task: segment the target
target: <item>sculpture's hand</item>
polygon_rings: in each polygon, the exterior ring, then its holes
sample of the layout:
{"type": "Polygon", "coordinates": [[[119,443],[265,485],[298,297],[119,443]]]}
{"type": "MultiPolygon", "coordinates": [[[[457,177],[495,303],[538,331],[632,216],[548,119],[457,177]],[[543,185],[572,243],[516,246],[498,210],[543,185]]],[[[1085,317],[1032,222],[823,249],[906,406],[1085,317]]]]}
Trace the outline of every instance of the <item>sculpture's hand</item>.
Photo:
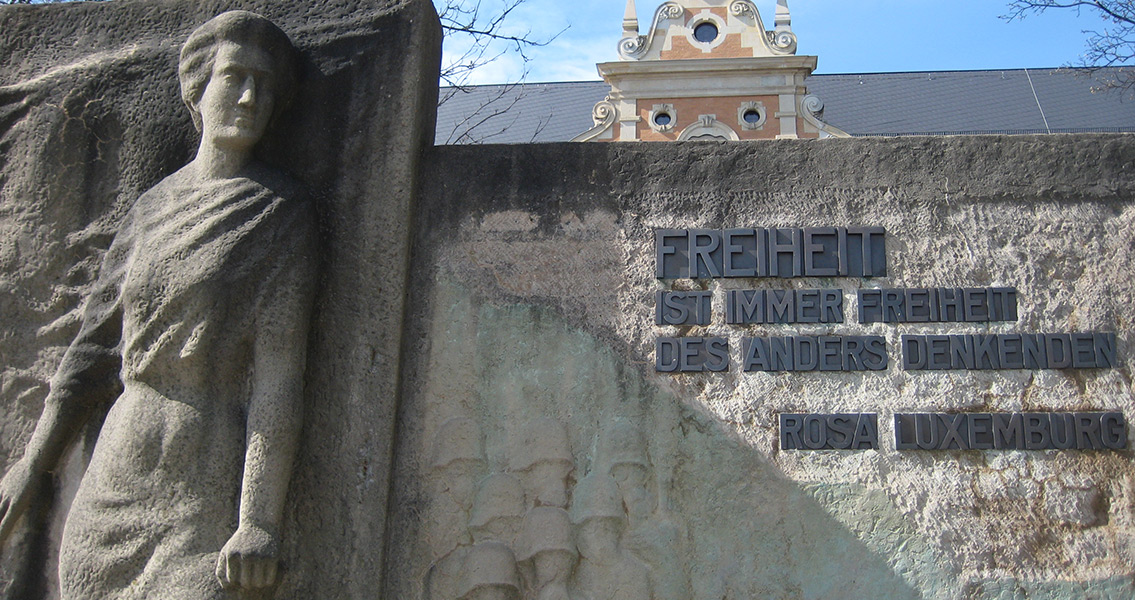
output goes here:
{"type": "Polygon", "coordinates": [[[278,544],[276,536],[259,527],[241,525],[224,546],[217,561],[216,575],[224,588],[235,588],[254,589],[267,587],[275,583],[277,574],[278,552],[278,544]]]}
{"type": "Polygon", "coordinates": [[[37,474],[25,460],[21,459],[14,464],[0,482],[0,543],[4,542],[10,534],[19,518],[27,508],[34,494],[37,474]]]}

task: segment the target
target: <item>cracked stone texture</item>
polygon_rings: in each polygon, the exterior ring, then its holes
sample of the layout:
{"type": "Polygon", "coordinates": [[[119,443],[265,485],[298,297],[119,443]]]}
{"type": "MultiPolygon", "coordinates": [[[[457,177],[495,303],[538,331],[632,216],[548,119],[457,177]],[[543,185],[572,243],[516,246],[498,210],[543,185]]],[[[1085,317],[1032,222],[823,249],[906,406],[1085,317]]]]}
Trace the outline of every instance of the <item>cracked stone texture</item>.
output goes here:
{"type": "MultiPolygon", "coordinates": [[[[79,310],[119,221],[140,194],[190,160],[198,139],[178,93],[177,56],[188,33],[215,15],[234,8],[259,12],[283,28],[303,52],[305,83],[294,106],[263,143],[263,159],[290,172],[310,189],[320,209],[324,266],[309,352],[305,432],[290,490],[281,581],[275,598],[366,597],[380,584],[386,501],[412,203],[420,148],[432,141],[441,35],[431,3],[422,0],[203,0],[123,1],[0,7],[0,198],[0,468],[18,459],[39,415],[49,380],[78,327],[79,310]]],[[[56,545],[64,517],[98,430],[94,423],[44,491],[0,556],[0,598],[53,598],[56,545]]]]}
{"type": "Polygon", "coordinates": [[[395,482],[386,597],[418,598],[431,555],[424,534],[441,515],[429,497],[431,440],[447,418],[475,419],[483,427],[487,471],[507,470],[507,439],[527,418],[553,418],[568,427],[578,480],[593,468],[597,432],[614,417],[630,419],[648,433],[650,458],[673,513],[689,530],[688,575],[696,598],[926,598],[931,599],[1130,598],[1135,590],[1135,477],[1131,452],[896,451],[891,425],[895,412],[1109,410],[1135,414],[1131,384],[1135,304],[1135,138],[1119,135],[793,140],[751,144],[571,144],[434,148],[426,167],[433,174],[420,205],[395,482]],[[655,327],[653,292],[669,285],[654,280],[653,229],[660,228],[886,226],[889,277],[870,280],[838,278],[677,281],[674,288],[713,290],[715,317],[708,327],[655,327]],[[902,334],[1096,331],[1116,331],[1121,365],[1108,371],[903,372],[897,346],[902,334]],[[857,324],[854,290],[860,287],[1014,286],[1019,290],[1020,320],[1011,324],[857,324]],[[887,339],[891,367],[880,373],[741,373],[737,365],[741,335],[879,334],[887,339]],[[846,324],[727,327],[721,313],[727,288],[832,288],[845,290],[846,324]],[[881,451],[782,452],[778,448],[778,412],[879,412],[881,451]],[[734,365],[729,373],[668,375],[653,372],[653,340],[665,335],[728,336],[734,365]]]}

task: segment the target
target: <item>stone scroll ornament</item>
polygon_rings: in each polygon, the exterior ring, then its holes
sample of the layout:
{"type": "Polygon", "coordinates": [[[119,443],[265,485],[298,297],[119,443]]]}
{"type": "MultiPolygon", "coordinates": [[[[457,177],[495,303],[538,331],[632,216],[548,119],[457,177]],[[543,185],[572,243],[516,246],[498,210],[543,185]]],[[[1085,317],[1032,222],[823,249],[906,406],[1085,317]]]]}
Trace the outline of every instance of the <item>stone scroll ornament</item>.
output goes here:
{"type": "Polygon", "coordinates": [[[314,295],[316,227],[312,206],[292,179],[251,158],[268,125],[285,110],[297,84],[298,54],[287,35],[263,17],[238,10],[219,15],[191,33],[181,52],[179,71],[182,96],[202,137],[195,159],[142,195],[128,213],[103,261],[96,287],[84,306],[82,325],[52,380],[42,415],[23,456],[0,481],[0,541],[7,537],[28,505],[41,474],[57,469],[68,445],[101,406],[111,404],[64,528],[59,557],[60,590],[63,600],[154,598],[185,600],[235,598],[276,584],[282,515],[299,436],[306,341],[314,295]]]}

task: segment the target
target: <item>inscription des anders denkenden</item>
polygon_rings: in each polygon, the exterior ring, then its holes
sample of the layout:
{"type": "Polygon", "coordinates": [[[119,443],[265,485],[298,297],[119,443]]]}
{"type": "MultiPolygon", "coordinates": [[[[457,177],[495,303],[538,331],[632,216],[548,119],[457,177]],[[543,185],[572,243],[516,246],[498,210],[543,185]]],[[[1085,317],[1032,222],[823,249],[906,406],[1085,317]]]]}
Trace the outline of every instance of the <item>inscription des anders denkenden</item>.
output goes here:
{"type": "MultiPolygon", "coordinates": [[[[660,229],[655,231],[656,277],[662,280],[684,279],[838,277],[874,278],[887,276],[886,235],[882,227],[821,227],[811,228],[660,229]]],[[[901,354],[903,370],[965,370],[1111,368],[1116,364],[1115,333],[1072,333],[1068,334],[983,334],[902,336],[901,354]]],[[[856,294],[859,323],[979,323],[1016,321],[1018,317],[1018,291],[1009,287],[957,288],[859,289],[856,294]]],[[[890,363],[884,336],[854,335],[782,335],[769,337],[741,337],[739,346],[743,372],[818,371],[884,371],[890,363]]],[[[845,324],[844,292],[838,289],[733,289],[725,291],[724,322],[730,325],[772,325],[845,324]]],[[[724,372],[732,365],[730,341],[727,337],[659,337],[656,341],[656,371],[670,373],[724,372]]],[[[686,327],[711,325],[715,314],[712,291],[658,291],[655,298],[655,325],[686,327]]]]}
{"type": "MultiPolygon", "coordinates": [[[[655,230],[656,277],[661,280],[686,279],[834,277],[883,278],[887,273],[885,229],[877,227],[664,229],[655,230]]],[[[1120,413],[1027,413],[1007,415],[895,415],[896,449],[1109,449],[1126,447],[1125,421],[1120,413]],[[1001,438],[988,437],[983,427],[987,419],[1000,427],[1001,438]],[[916,425],[923,420],[932,424],[920,430],[916,425]]],[[[960,370],[1112,368],[1117,364],[1115,333],[1073,333],[1061,334],[902,335],[901,364],[904,370],[960,370]]],[[[1018,295],[1014,287],[862,289],[855,293],[859,324],[970,323],[1011,322],[1018,321],[1018,295]]],[[[884,336],[850,335],[785,335],[739,339],[742,371],[884,371],[890,364],[884,336]]],[[[845,324],[845,294],[839,289],[725,289],[723,315],[726,325],[772,325],[845,324]]],[[[783,449],[869,449],[878,447],[877,417],[873,414],[846,415],[781,415],[781,440],[783,449]]],[[[728,337],[659,337],[656,341],[656,371],[671,373],[725,372],[732,362],[728,337]]],[[[712,290],[679,291],[658,290],[655,295],[655,325],[692,327],[712,325],[715,314],[712,290]]]]}

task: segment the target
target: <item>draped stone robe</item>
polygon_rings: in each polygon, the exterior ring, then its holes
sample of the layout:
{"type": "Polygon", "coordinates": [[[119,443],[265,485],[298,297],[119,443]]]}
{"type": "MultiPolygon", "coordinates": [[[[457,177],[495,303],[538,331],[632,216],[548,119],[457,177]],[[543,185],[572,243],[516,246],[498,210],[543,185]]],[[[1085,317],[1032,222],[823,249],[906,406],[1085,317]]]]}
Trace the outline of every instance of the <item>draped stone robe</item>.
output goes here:
{"type": "MultiPolygon", "coordinates": [[[[59,561],[63,599],[229,598],[213,575],[218,553],[236,529],[245,456],[249,404],[257,353],[295,351],[272,345],[282,338],[305,343],[314,287],[317,226],[310,204],[287,177],[255,164],[236,179],[197,181],[187,166],[142,195],[127,216],[103,262],[97,285],[86,304],[80,333],[69,348],[52,383],[52,392],[67,402],[112,403],[65,526],[59,561]]],[[[298,372],[282,374],[302,383],[302,347],[298,372]]],[[[298,392],[277,401],[300,403],[298,392]]]]}

